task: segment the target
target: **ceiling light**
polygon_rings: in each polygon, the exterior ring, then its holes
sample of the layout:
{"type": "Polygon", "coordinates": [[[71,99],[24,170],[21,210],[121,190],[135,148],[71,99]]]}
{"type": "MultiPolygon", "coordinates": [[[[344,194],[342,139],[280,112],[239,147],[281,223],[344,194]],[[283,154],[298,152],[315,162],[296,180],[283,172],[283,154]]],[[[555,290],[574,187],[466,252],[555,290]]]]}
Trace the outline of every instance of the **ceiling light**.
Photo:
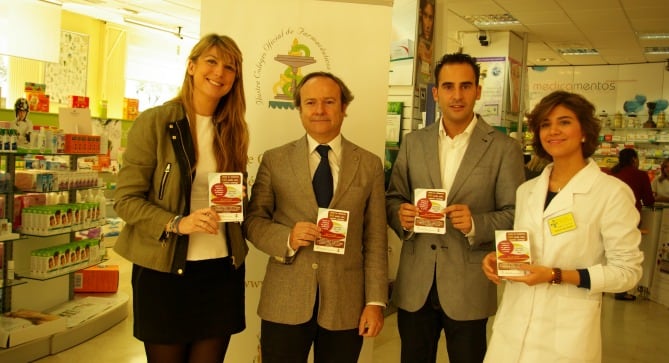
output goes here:
{"type": "Polygon", "coordinates": [[[462,16],[465,20],[477,26],[503,25],[518,24],[521,23],[510,14],[492,14],[490,15],[468,15],[462,16]]]}
{"type": "Polygon", "coordinates": [[[597,49],[591,48],[560,48],[556,50],[562,55],[599,55],[599,53],[597,49]]]}
{"type": "Polygon", "coordinates": [[[163,27],[156,24],[135,20],[128,18],[124,18],[124,22],[130,24],[136,25],[161,31],[171,33],[175,33],[171,30],[163,27]]]}
{"type": "Polygon", "coordinates": [[[638,34],[638,39],[653,40],[658,40],[669,39],[669,33],[642,33],[638,34]]]}
{"type": "Polygon", "coordinates": [[[63,5],[62,1],[54,0],[41,0],[39,1],[43,2],[59,6],[61,6],[63,5]]]}
{"type": "Polygon", "coordinates": [[[117,9],[121,12],[121,13],[135,15],[139,13],[139,11],[132,9],[124,7],[120,8],[117,9]]]}
{"type": "Polygon", "coordinates": [[[177,27],[177,32],[170,29],[156,24],[135,20],[128,18],[124,18],[124,22],[128,24],[132,24],[151,29],[172,34],[176,36],[182,40],[184,36],[193,39],[199,39],[191,34],[182,33],[182,27],[180,26],[177,27]]]}
{"type": "Polygon", "coordinates": [[[645,47],[644,49],[644,53],[647,54],[669,54],[669,47],[645,47]]]}

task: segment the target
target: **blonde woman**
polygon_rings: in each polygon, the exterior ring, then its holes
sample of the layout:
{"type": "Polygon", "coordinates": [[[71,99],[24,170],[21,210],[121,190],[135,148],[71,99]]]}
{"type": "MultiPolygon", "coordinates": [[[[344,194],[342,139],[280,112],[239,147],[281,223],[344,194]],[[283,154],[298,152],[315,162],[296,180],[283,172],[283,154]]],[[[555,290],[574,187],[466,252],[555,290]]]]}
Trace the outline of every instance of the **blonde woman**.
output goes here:
{"type": "Polygon", "coordinates": [[[128,144],[118,179],[114,208],[126,224],[115,246],[115,252],[133,262],[132,280],[133,294],[134,336],[144,342],[148,362],[205,362],[218,363],[223,362],[231,335],[245,329],[244,286],[245,269],[244,262],[248,249],[239,223],[219,223],[218,216],[208,205],[208,172],[246,172],[249,139],[245,115],[241,52],[233,40],[227,36],[208,34],[196,44],[189,55],[184,81],[179,95],[163,105],[143,111],[135,121],[128,135],[128,144]]]}

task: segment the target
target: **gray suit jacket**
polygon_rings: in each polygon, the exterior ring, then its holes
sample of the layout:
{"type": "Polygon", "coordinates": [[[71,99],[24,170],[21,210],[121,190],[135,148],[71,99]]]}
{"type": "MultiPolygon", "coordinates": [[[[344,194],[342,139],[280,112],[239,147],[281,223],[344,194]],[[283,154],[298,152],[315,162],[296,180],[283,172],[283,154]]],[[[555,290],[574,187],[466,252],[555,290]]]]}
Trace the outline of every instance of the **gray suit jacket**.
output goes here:
{"type": "Polygon", "coordinates": [[[350,212],[345,251],[344,255],[314,252],[312,246],[300,248],[294,258],[287,258],[289,233],[297,221],[307,221],[316,223],[318,207],[312,187],[308,158],[307,136],[264,153],[253,187],[247,215],[243,226],[251,243],[270,256],[261,291],[258,313],[263,320],[294,325],[306,322],[312,317],[314,304],[318,303],[318,324],[329,330],[357,329],[363,308],[367,302],[388,302],[387,245],[384,193],[384,174],[380,158],[342,138],[342,151],[338,185],[330,205],[332,209],[346,210],[350,212]],[[317,301],[317,289],[321,298],[317,301]]]}
{"type": "MultiPolygon", "coordinates": [[[[425,304],[435,275],[440,302],[444,312],[452,319],[461,320],[483,319],[494,314],[496,310],[496,288],[484,275],[481,268],[481,262],[485,254],[494,249],[494,231],[500,229],[512,229],[515,206],[515,191],[524,180],[522,151],[518,142],[496,130],[477,116],[478,120],[448,195],[447,204],[467,204],[471,211],[475,228],[475,236],[473,244],[447,220],[447,234],[415,234],[403,242],[397,278],[392,299],[394,304],[407,311],[416,311],[425,304]]],[[[399,153],[393,168],[386,197],[388,223],[402,240],[404,235],[397,213],[401,203],[414,203],[413,192],[416,188],[442,188],[438,144],[439,123],[435,123],[423,129],[411,132],[401,144],[399,153]]]]}

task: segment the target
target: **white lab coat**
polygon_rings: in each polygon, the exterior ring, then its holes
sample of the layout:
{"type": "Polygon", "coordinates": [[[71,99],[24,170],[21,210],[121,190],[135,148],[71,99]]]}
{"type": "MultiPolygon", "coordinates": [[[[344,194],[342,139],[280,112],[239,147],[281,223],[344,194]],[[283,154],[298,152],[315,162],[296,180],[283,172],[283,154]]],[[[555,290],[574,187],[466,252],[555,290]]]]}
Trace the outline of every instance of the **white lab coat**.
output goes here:
{"type": "Polygon", "coordinates": [[[552,164],[547,167],[540,176],[524,183],[517,191],[514,229],[529,230],[533,263],[570,270],[587,268],[591,279],[591,289],[580,288],[570,284],[552,285],[546,282],[531,287],[523,283],[504,282],[506,286],[493,326],[493,331],[485,361],[489,363],[506,363],[601,362],[601,340],[600,321],[602,292],[623,292],[633,287],[641,277],[643,256],[638,247],[641,239],[637,226],[640,218],[631,189],[621,181],[602,172],[593,160],[589,158],[587,166],[577,173],[544,210],[544,206],[552,164]],[[575,222],[575,229],[552,236],[548,224],[552,219],[572,212],[575,222]]]}

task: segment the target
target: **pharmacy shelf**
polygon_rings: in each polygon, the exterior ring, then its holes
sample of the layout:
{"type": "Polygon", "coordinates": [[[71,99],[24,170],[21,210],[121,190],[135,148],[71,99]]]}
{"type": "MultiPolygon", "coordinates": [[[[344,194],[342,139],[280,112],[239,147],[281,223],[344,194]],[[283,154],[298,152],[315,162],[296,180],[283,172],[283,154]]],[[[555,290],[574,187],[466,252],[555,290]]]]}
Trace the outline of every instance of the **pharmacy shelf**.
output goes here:
{"type": "Polygon", "coordinates": [[[55,354],[77,345],[107,330],[125,319],[128,315],[128,295],[120,292],[113,294],[77,294],[78,298],[89,296],[104,297],[114,297],[117,301],[113,306],[89,319],[62,332],[57,333],[52,336],[50,354],[55,354]]]}
{"type": "Polygon", "coordinates": [[[83,265],[77,265],[62,271],[57,271],[49,273],[36,274],[31,272],[17,273],[16,274],[18,277],[32,280],[44,281],[71,274],[71,273],[85,269],[94,266],[101,264],[108,261],[107,259],[103,259],[96,262],[83,265]]]}
{"type": "Polygon", "coordinates": [[[37,339],[9,348],[0,348],[0,362],[31,362],[49,355],[51,350],[51,337],[45,337],[37,339]]]}
{"type": "Polygon", "coordinates": [[[4,286],[1,279],[0,282],[0,289],[12,287],[20,285],[25,284],[28,282],[26,281],[21,279],[15,278],[16,279],[8,280],[4,280],[4,286]]]}
{"type": "Polygon", "coordinates": [[[21,235],[17,233],[3,233],[5,234],[0,234],[0,242],[3,241],[7,241],[20,239],[21,237],[21,235]]]}
{"type": "Polygon", "coordinates": [[[0,348],[0,362],[30,362],[54,354],[56,354],[79,344],[92,338],[109,329],[125,319],[128,315],[128,295],[121,293],[114,294],[97,294],[94,296],[107,296],[116,298],[114,305],[103,311],[93,317],[82,322],[63,331],[50,336],[40,338],[9,348],[0,348]]]}
{"type": "Polygon", "coordinates": [[[66,234],[73,232],[83,231],[104,226],[106,224],[106,220],[99,220],[88,223],[90,224],[71,227],[67,227],[55,229],[50,231],[40,231],[28,232],[22,231],[21,235],[25,236],[44,237],[66,234]]]}

